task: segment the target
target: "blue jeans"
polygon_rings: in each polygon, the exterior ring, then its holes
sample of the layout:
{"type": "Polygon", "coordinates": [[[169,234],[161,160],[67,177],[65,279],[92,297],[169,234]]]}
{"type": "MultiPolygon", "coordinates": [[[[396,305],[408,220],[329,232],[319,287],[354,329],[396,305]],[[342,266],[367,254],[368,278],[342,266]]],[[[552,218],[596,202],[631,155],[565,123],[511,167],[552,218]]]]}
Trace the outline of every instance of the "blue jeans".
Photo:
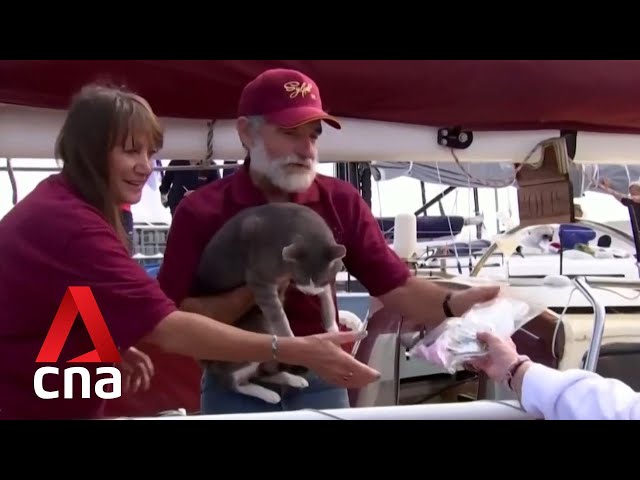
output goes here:
{"type": "Polygon", "coordinates": [[[309,386],[303,389],[299,389],[286,386],[272,385],[267,386],[278,393],[282,399],[280,403],[276,404],[268,403],[258,398],[231,391],[219,385],[216,378],[204,372],[202,380],[201,401],[201,414],[210,414],[259,413],[288,411],[304,409],[327,409],[350,408],[348,394],[346,389],[327,384],[314,374],[309,373],[304,377],[309,381],[309,386]]]}

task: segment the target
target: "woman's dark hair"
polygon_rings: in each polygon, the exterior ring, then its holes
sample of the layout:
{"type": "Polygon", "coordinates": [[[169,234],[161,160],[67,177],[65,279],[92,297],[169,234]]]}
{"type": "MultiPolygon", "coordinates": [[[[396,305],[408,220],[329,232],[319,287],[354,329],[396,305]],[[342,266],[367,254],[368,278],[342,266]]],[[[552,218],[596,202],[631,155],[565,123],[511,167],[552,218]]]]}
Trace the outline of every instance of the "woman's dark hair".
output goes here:
{"type": "Polygon", "coordinates": [[[63,175],[87,202],[99,210],[114,229],[119,238],[127,245],[127,236],[122,225],[120,214],[120,208],[109,187],[109,154],[117,144],[124,146],[138,136],[144,136],[148,139],[149,147],[158,150],[163,146],[163,128],[146,100],[123,87],[115,87],[98,84],[90,84],[81,89],[73,98],[66,118],[56,142],[55,156],[63,162],[62,171],[63,175]]]}

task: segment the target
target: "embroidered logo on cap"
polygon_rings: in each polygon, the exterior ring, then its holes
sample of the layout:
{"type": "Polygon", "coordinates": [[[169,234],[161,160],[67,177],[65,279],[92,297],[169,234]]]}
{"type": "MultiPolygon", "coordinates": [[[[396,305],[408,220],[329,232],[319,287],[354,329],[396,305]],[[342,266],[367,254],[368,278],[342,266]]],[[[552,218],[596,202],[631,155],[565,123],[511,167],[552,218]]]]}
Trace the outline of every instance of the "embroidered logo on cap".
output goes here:
{"type": "Polygon", "coordinates": [[[315,94],[311,93],[312,85],[305,82],[301,84],[297,81],[291,81],[284,84],[285,91],[290,93],[289,98],[295,98],[299,95],[304,98],[308,93],[312,99],[316,98],[315,94]]]}

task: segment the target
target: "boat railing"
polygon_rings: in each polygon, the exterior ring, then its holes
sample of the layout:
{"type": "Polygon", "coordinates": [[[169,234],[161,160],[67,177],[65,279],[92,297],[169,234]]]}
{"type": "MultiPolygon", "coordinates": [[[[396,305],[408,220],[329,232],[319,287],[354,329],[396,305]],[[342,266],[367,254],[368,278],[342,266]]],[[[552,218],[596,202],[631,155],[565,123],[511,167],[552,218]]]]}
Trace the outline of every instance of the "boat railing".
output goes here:
{"type": "MultiPolygon", "coordinates": [[[[608,225],[583,219],[576,219],[573,224],[590,228],[597,231],[600,231],[613,237],[616,237],[632,245],[635,245],[634,236],[608,225]]],[[[500,251],[497,242],[492,242],[490,246],[484,250],[484,253],[473,268],[470,276],[477,277],[489,259],[500,251]]],[[[538,224],[534,225],[518,225],[503,234],[505,236],[510,236],[547,224],[538,224]]],[[[560,260],[562,263],[562,256],[563,250],[560,250],[560,260]]]]}
{"type": "Polygon", "coordinates": [[[472,402],[413,405],[369,407],[318,410],[308,409],[281,412],[216,415],[174,416],[149,417],[133,418],[137,420],[283,420],[450,420],[535,420],[536,418],[524,411],[517,401],[494,401],[483,400],[472,402]]]}
{"type": "Polygon", "coordinates": [[[594,323],[592,336],[586,359],[584,366],[585,369],[594,372],[596,371],[605,326],[606,314],[605,307],[593,294],[592,288],[585,277],[577,277],[572,281],[576,287],[589,302],[592,306],[594,311],[594,323]]]}

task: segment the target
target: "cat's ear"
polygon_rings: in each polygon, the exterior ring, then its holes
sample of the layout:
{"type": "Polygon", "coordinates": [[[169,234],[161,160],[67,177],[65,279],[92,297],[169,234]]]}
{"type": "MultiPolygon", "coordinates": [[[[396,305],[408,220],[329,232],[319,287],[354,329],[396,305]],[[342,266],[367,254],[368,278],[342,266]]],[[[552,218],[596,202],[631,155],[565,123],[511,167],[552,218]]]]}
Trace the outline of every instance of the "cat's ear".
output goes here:
{"type": "Polygon", "coordinates": [[[290,262],[294,262],[297,260],[296,255],[298,250],[298,246],[294,243],[284,247],[282,251],[282,256],[284,261],[290,262]]]}
{"type": "Polygon", "coordinates": [[[343,245],[339,244],[338,244],[331,246],[329,249],[329,257],[333,260],[342,259],[346,254],[346,249],[343,245]]]}

